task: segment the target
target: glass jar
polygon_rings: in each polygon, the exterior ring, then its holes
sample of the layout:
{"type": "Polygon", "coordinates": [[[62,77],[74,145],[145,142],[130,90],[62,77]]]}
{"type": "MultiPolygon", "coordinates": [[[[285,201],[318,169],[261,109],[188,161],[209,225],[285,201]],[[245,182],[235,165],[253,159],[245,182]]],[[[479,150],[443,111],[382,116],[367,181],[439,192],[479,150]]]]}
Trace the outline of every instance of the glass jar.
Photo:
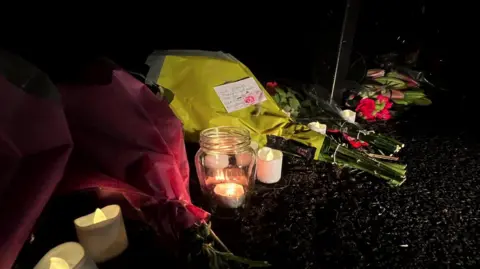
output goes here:
{"type": "Polygon", "coordinates": [[[237,209],[245,206],[248,197],[254,186],[256,159],[255,151],[250,147],[250,136],[249,131],[243,128],[233,127],[217,127],[204,130],[200,133],[200,148],[195,157],[195,162],[197,173],[204,197],[208,203],[212,214],[217,208],[230,209],[237,209]]]}

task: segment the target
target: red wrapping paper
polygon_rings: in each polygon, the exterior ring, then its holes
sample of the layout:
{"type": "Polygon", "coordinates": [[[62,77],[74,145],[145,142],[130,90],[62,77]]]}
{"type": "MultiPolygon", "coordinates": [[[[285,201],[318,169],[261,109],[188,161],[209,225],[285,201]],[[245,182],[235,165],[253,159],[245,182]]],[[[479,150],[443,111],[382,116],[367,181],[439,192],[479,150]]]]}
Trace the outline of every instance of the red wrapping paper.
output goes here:
{"type": "Polygon", "coordinates": [[[72,143],[66,119],[54,87],[44,74],[26,62],[0,50],[0,268],[11,268],[24,243],[28,239],[35,222],[61,179],[72,147],[72,143]]]}
{"type": "Polygon", "coordinates": [[[62,96],[45,95],[45,88],[55,91],[55,87],[46,86],[48,79],[38,81],[39,71],[33,76],[15,63],[6,73],[3,65],[10,65],[8,61],[0,62],[0,205],[0,268],[10,268],[30,233],[36,220],[56,188],[58,193],[63,194],[81,190],[95,191],[104,202],[119,203],[128,217],[139,217],[153,226],[165,242],[175,242],[182,230],[208,218],[208,213],[192,205],[188,189],[189,169],[185,149],[181,122],[176,118],[166,102],[159,99],[142,83],[108,61],[100,61],[89,67],[79,83],[57,86],[62,96]],[[10,80],[22,86],[34,86],[23,90],[10,80]],[[30,93],[41,92],[42,98],[30,93]],[[18,73],[27,73],[19,78],[18,73]],[[69,158],[73,146],[74,154],[69,158]]]}
{"type": "Polygon", "coordinates": [[[126,72],[108,61],[103,60],[90,67],[84,75],[83,84],[59,85],[65,111],[75,145],[75,150],[85,158],[75,158],[76,163],[70,164],[70,170],[65,178],[60,191],[66,192],[75,190],[94,189],[101,198],[114,197],[120,193],[139,216],[154,226],[164,239],[176,240],[180,231],[208,217],[206,212],[192,205],[188,189],[189,177],[189,168],[184,144],[182,124],[175,116],[165,101],[157,98],[149,88],[126,72]],[[97,171],[86,169],[84,165],[77,162],[86,160],[98,167],[97,171]]]}

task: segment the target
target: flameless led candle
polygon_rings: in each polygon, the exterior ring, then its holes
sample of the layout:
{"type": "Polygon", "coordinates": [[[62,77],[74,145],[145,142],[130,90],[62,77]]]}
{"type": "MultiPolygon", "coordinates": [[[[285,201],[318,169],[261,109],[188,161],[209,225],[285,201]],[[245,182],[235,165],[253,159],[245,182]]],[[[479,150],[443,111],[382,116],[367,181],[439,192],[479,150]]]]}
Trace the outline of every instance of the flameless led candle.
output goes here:
{"type": "Polygon", "coordinates": [[[327,126],[325,124],[321,124],[318,122],[312,122],[308,124],[308,126],[311,130],[324,135],[326,134],[327,126]]]}
{"type": "Polygon", "coordinates": [[[117,205],[109,205],[90,214],[79,218],[74,221],[79,241],[85,249],[86,253],[90,257],[96,262],[103,262],[111,259],[121,254],[128,247],[128,241],[122,215],[121,208],[117,205]]]}
{"type": "Polygon", "coordinates": [[[84,248],[80,244],[76,242],[69,242],[59,245],[52,249],[44,255],[34,268],[35,269],[97,269],[96,265],[90,258],[86,256],[84,248]]]}
{"type": "Polygon", "coordinates": [[[219,206],[230,208],[236,208],[240,207],[243,203],[245,198],[245,192],[241,184],[233,183],[220,183],[215,186],[213,190],[215,194],[218,201],[219,206]]]}
{"type": "Polygon", "coordinates": [[[204,161],[205,161],[205,165],[207,168],[218,169],[222,169],[228,167],[229,163],[229,158],[227,155],[223,155],[219,154],[221,155],[206,155],[204,161]]]}
{"type": "Polygon", "coordinates": [[[280,180],[281,176],[283,158],[283,154],[281,151],[269,148],[270,147],[264,147],[258,151],[257,158],[257,179],[262,182],[269,184],[278,182],[280,180]]]}
{"type": "Polygon", "coordinates": [[[356,115],[356,113],[354,111],[350,110],[346,109],[348,110],[343,110],[341,114],[343,118],[347,121],[351,123],[355,123],[356,115]]]}

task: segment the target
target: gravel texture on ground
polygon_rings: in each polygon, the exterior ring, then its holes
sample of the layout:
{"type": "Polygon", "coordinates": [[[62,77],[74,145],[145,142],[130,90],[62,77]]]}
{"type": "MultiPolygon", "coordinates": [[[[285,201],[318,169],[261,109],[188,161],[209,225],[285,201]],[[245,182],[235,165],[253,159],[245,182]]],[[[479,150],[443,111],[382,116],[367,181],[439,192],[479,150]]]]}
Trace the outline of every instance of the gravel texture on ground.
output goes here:
{"type": "Polygon", "coordinates": [[[474,129],[468,119],[458,120],[454,124],[448,124],[451,111],[465,111],[461,104],[454,108],[448,106],[448,97],[436,99],[437,103],[430,107],[414,109],[405,113],[397,121],[375,124],[375,129],[394,136],[407,144],[401,155],[401,160],[408,165],[408,179],[400,188],[390,188],[379,179],[369,176],[357,176],[353,178],[344,172],[335,171],[330,164],[309,165],[297,160],[287,159],[283,178],[275,185],[257,185],[250,207],[240,219],[228,221],[213,219],[214,227],[225,241],[237,254],[260,260],[268,260],[276,268],[467,268],[480,264],[479,226],[480,218],[480,187],[479,183],[480,167],[477,162],[480,154],[480,145],[473,135],[474,129]]]}

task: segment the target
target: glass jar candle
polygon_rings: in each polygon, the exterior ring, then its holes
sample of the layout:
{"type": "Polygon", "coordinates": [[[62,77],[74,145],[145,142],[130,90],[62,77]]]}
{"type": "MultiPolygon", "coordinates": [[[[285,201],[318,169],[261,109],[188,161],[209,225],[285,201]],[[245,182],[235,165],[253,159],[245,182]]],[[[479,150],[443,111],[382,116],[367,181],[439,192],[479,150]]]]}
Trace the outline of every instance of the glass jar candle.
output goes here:
{"type": "Polygon", "coordinates": [[[233,127],[217,127],[204,130],[200,134],[200,148],[195,157],[195,162],[197,173],[202,191],[210,206],[210,210],[214,210],[218,207],[222,208],[233,209],[239,208],[244,206],[249,195],[254,186],[256,157],[255,152],[250,145],[251,144],[249,131],[243,128],[233,127]]]}

